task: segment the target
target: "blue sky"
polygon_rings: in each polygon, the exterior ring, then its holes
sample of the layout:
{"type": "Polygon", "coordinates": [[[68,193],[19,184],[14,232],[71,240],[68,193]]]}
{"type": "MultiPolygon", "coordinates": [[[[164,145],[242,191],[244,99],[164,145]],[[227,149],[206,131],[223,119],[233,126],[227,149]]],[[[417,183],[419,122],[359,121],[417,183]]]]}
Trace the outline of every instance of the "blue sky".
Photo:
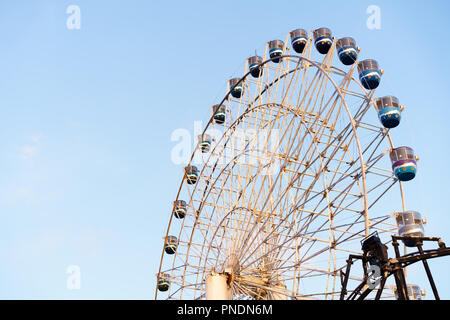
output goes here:
{"type": "MultiPolygon", "coordinates": [[[[257,51],[262,54],[265,42],[277,38],[284,39],[288,31],[300,27],[309,30],[320,27],[329,27],[337,37],[352,36],[363,49],[362,58],[376,58],[386,73],[376,95],[395,94],[406,107],[402,124],[394,133],[396,145],[411,145],[420,157],[418,178],[406,186],[408,208],[422,212],[428,221],[426,235],[440,236],[450,244],[450,222],[447,204],[450,176],[447,163],[450,133],[448,76],[450,72],[448,38],[450,6],[448,1],[411,2],[407,1],[224,1],[49,1],[1,1],[0,5],[0,214],[2,221],[0,228],[0,298],[121,299],[152,299],[163,237],[182,174],[182,167],[171,163],[171,133],[178,128],[193,130],[194,121],[208,119],[211,107],[225,92],[227,78],[242,75],[246,57],[257,51]],[[70,264],[81,267],[81,290],[68,290],[66,269],[70,264]],[[69,30],[66,26],[68,5],[78,5],[81,10],[81,30],[69,30]],[[381,30],[368,30],[366,8],[373,4],[381,8],[381,30]]],[[[430,262],[443,298],[450,298],[449,257],[430,262]]],[[[410,275],[417,282],[426,283],[420,266],[410,275]]],[[[428,299],[433,295],[428,287],[428,299]]]]}

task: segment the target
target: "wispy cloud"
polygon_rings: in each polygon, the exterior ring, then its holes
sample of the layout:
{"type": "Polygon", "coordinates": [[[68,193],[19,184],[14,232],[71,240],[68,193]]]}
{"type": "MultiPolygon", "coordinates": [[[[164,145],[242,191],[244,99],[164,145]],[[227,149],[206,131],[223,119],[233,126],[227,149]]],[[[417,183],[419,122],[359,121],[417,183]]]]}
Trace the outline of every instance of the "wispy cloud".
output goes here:
{"type": "Polygon", "coordinates": [[[36,156],[38,153],[40,146],[41,139],[41,135],[39,133],[38,135],[34,135],[30,137],[30,142],[20,148],[19,156],[22,160],[29,161],[33,161],[36,156]]]}

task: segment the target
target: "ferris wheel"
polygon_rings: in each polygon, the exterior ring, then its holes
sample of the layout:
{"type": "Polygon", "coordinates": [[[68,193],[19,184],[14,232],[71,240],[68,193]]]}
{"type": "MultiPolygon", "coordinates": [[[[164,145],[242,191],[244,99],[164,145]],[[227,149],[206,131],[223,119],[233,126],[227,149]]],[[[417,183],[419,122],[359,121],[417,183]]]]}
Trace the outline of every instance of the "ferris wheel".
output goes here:
{"type": "MultiPolygon", "coordinates": [[[[340,294],[340,273],[349,254],[358,254],[361,250],[361,241],[375,231],[381,236],[396,234],[403,215],[412,214],[406,207],[402,183],[415,178],[418,158],[410,147],[395,147],[389,132],[400,124],[403,108],[395,96],[376,97],[375,90],[381,83],[383,71],[374,59],[358,60],[360,49],[352,37],[336,39],[328,28],[319,28],[309,33],[302,29],[291,31],[284,40],[268,41],[263,56],[249,56],[242,77],[229,79],[227,93],[211,110],[211,118],[199,137],[189,164],[185,167],[166,232],[157,279],[155,299],[337,299],[340,294]]],[[[362,280],[356,276],[352,280],[362,280]]]]}

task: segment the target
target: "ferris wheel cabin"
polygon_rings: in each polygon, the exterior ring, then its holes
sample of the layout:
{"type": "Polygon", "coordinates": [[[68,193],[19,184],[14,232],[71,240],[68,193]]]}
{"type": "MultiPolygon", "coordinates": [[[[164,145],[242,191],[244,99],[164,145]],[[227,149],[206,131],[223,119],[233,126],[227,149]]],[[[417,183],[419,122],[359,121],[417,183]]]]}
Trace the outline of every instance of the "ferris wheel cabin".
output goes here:
{"type": "MultiPolygon", "coordinates": [[[[409,298],[409,300],[422,300],[425,295],[426,295],[425,291],[422,291],[418,285],[412,284],[407,284],[406,286],[407,290],[407,294],[409,298]]],[[[398,298],[399,300],[399,296],[398,294],[396,286],[394,289],[394,294],[397,300],[398,298]]]]}
{"type": "Polygon", "coordinates": [[[173,211],[174,215],[177,219],[182,219],[185,217],[187,210],[186,202],[183,200],[178,200],[174,202],[174,207],[173,211]]]}
{"type": "Polygon", "coordinates": [[[225,122],[226,114],[226,107],[223,105],[214,105],[212,106],[213,118],[214,122],[218,124],[222,124],[225,122]]]}
{"type": "Polygon", "coordinates": [[[251,75],[255,78],[259,78],[262,74],[262,69],[260,65],[262,62],[262,57],[256,55],[249,58],[248,59],[249,70],[251,75]]]}
{"type": "Polygon", "coordinates": [[[375,104],[378,111],[378,115],[381,122],[385,128],[394,128],[398,126],[400,122],[401,118],[401,107],[397,98],[393,96],[387,96],[385,97],[379,98],[375,100],[375,104]]]}
{"type": "Polygon", "coordinates": [[[200,148],[202,153],[206,153],[209,152],[211,145],[212,140],[210,135],[206,134],[202,134],[198,136],[198,140],[200,148]]]}
{"type": "Polygon", "coordinates": [[[337,50],[338,55],[341,62],[345,65],[351,65],[357,60],[358,54],[358,49],[356,45],[356,41],[352,38],[350,37],[346,37],[338,40],[336,44],[337,50]]]}
{"type": "Polygon", "coordinates": [[[185,171],[187,183],[191,185],[196,183],[198,179],[198,171],[197,167],[193,166],[187,166],[186,168],[185,166],[185,171]]]}
{"type": "Polygon", "coordinates": [[[358,63],[358,70],[360,81],[364,88],[368,90],[372,90],[377,88],[381,80],[381,75],[382,73],[378,66],[378,62],[372,59],[368,59],[362,61],[358,63]]]}
{"type": "Polygon", "coordinates": [[[306,45],[308,40],[308,36],[306,30],[302,29],[297,29],[295,30],[290,32],[291,40],[291,44],[294,51],[300,54],[302,53],[306,45]]]}
{"type": "Polygon", "coordinates": [[[323,54],[327,54],[332,45],[333,41],[331,30],[327,28],[321,28],[314,30],[313,34],[314,36],[315,46],[319,53],[323,54]]]}
{"type": "Polygon", "coordinates": [[[280,57],[282,55],[284,46],[284,42],[280,40],[271,40],[273,41],[269,41],[269,55],[273,62],[275,63],[279,63],[281,59],[282,58],[277,58],[280,57]]]}
{"type": "Polygon", "coordinates": [[[400,181],[407,181],[411,180],[415,177],[417,169],[416,157],[415,157],[413,149],[408,147],[402,146],[404,147],[393,148],[390,154],[390,158],[392,163],[392,167],[395,175],[400,181]]]}
{"type": "Polygon", "coordinates": [[[177,237],[173,236],[167,236],[165,242],[165,252],[168,254],[174,254],[176,251],[179,243],[177,237]]]}
{"type": "Polygon", "coordinates": [[[167,291],[170,287],[170,275],[166,273],[160,273],[158,276],[158,290],[162,292],[163,292],[167,291]]]}
{"type": "MultiPolygon", "coordinates": [[[[396,220],[398,228],[398,233],[400,236],[415,237],[424,237],[424,231],[423,220],[420,213],[415,211],[406,211],[404,212],[396,213],[396,220]]],[[[418,243],[413,239],[411,240],[403,240],[404,244],[409,247],[413,247],[418,243]]]]}
{"type": "Polygon", "coordinates": [[[229,80],[229,83],[231,94],[234,98],[238,99],[242,96],[243,90],[243,86],[242,82],[239,81],[242,79],[237,78],[233,78],[229,80]]]}

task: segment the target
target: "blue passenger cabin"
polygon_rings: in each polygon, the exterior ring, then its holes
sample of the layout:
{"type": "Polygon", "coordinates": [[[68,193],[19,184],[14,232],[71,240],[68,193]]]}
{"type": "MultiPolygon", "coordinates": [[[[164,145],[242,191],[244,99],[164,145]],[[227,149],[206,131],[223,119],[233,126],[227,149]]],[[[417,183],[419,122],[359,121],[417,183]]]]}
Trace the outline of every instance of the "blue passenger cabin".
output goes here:
{"type": "Polygon", "coordinates": [[[231,94],[234,98],[238,99],[242,96],[243,90],[243,80],[242,82],[240,78],[233,78],[229,80],[229,85],[231,94]]]}
{"type": "Polygon", "coordinates": [[[407,284],[407,293],[410,301],[411,300],[423,300],[423,296],[425,296],[425,290],[422,291],[418,285],[412,284],[407,284]]]}
{"type": "Polygon", "coordinates": [[[166,273],[160,273],[158,277],[158,290],[162,292],[163,292],[167,291],[170,287],[170,275],[166,273]]]}
{"type": "Polygon", "coordinates": [[[346,37],[338,40],[336,44],[337,50],[338,55],[341,62],[345,65],[351,65],[357,60],[358,54],[358,49],[356,45],[356,41],[352,38],[350,37],[346,37]]]}
{"type": "Polygon", "coordinates": [[[392,164],[392,168],[395,175],[400,181],[407,181],[411,180],[415,177],[417,169],[416,157],[415,157],[413,149],[408,147],[403,146],[396,148],[392,149],[390,156],[392,164]]]}
{"type": "Polygon", "coordinates": [[[174,202],[174,206],[173,211],[174,216],[178,219],[182,219],[185,217],[187,210],[186,202],[183,200],[178,200],[174,202]]]}
{"type": "Polygon", "coordinates": [[[282,59],[277,57],[279,57],[283,54],[284,42],[280,40],[271,40],[273,41],[269,41],[269,55],[273,62],[275,63],[279,63],[281,60],[282,59]]]}
{"type": "Polygon", "coordinates": [[[386,97],[379,98],[375,100],[375,104],[377,109],[379,118],[381,122],[385,128],[394,128],[398,126],[400,122],[401,118],[401,107],[397,98],[393,96],[384,96],[386,97]]]}
{"type": "MultiPolygon", "coordinates": [[[[423,298],[426,294],[425,290],[421,290],[419,286],[414,284],[406,284],[406,294],[408,295],[408,299],[411,300],[423,300],[423,298]]],[[[400,299],[397,287],[396,285],[393,289],[396,300],[400,299]]]]}
{"type": "Polygon", "coordinates": [[[260,65],[262,62],[262,58],[259,56],[255,56],[257,55],[248,58],[248,60],[249,70],[251,75],[255,78],[259,78],[262,74],[263,71],[261,66],[260,65]]]}
{"type": "Polygon", "coordinates": [[[178,239],[174,236],[167,236],[165,242],[165,252],[168,254],[173,254],[176,252],[178,245],[178,239]]]}
{"type": "MultiPolygon", "coordinates": [[[[414,238],[415,237],[423,237],[424,233],[423,220],[420,213],[415,211],[406,211],[404,212],[396,213],[396,220],[398,228],[398,232],[399,236],[410,237],[414,238]]],[[[417,245],[417,239],[407,239],[403,240],[404,244],[409,247],[413,247],[417,245]]]]}
{"type": "Polygon", "coordinates": [[[225,122],[226,116],[226,107],[223,105],[213,105],[212,108],[213,118],[214,122],[218,124],[222,124],[225,122]]]}
{"type": "Polygon", "coordinates": [[[379,69],[377,61],[371,59],[367,59],[362,61],[358,63],[358,70],[360,81],[364,88],[368,90],[372,90],[378,87],[381,80],[381,70],[379,69]]]}
{"type": "Polygon", "coordinates": [[[209,152],[211,145],[212,140],[211,136],[205,133],[205,134],[198,135],[198,141],[200,149],[202,153],[206,153],[209,152]]]}
{"type": "Polygon", "coordinates": [[[291,45],[295,52],[301,54],[303,51],[306,45],[308,40],[308,36],[306,30],[302,29],[297,29],[290,32],[291,40],[291,45]]]}
{"type": "Polygon", "coordinates": [[[185,172],[187,183],[191,185],[196,183],[198,179],[198,171],[197,167],[193,166],[186,166],[185,168],[185,172]]]}
{"type": "Polygon", "coordinates": [[[323,54],[327,54],[332,45],[333,41],[331,30],[327,28],[320,28],[313,31],[314,40],[315,46],[319,53],[323,54]]]}

